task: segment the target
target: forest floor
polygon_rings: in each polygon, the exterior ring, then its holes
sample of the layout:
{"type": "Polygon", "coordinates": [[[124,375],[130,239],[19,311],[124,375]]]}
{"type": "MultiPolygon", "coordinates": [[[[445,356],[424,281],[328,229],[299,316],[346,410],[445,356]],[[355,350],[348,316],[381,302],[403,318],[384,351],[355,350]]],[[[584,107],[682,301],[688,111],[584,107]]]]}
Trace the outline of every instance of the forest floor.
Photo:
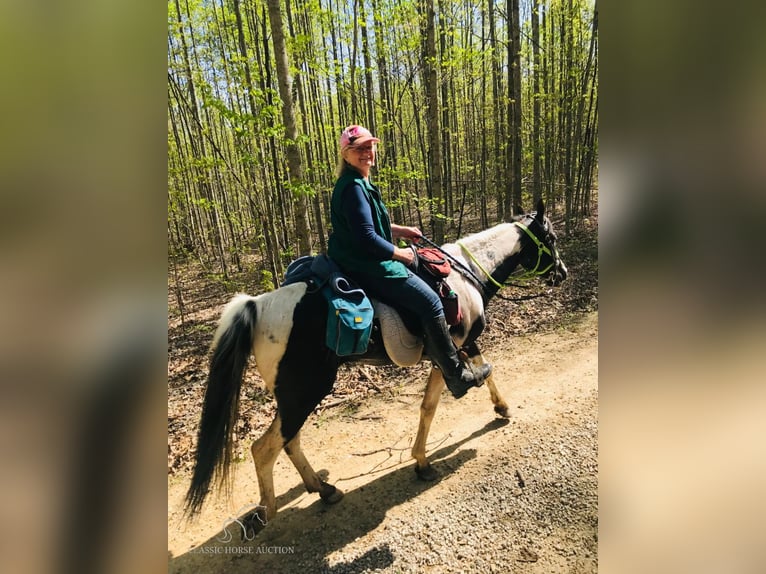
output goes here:
{"type": "Polygon", "coordinates": [[[280,454],[274,469],[279,514],[253,541],[239,542],[235,524],[228,526],[234,540],[228,540],[223,522],[240,516],[260,499],[249,447],[271,421],[275,407],[254,368],[247,371],[240,404],[232,497],[213,495],[195,523],[182,520],[181,508],[190,475],[196,430],[202,405],[208,348],[220,310],[234,290],[255,290],[214,280],[201,269],[190,266],[169,282],[168,494],[169,571],[174,572],[516,572],[593,572],[597,571],[597,405],[598,293],[597,224],[595,217],[558,244],[571,275],[559,288],[507,289],[507,296],[542,295],[519,303],[494,299],[487,309],[488,325],[479,342],[484,354],[493,365],[496,384],[510,406],[510,420],[495,417],[486,389],[476,389],[458,402],[445,394],[432,423],[427,454],[442,478],[432,484],[416,480],[409,452],[415,433],[428,365],[410,368],[343,366],[333,393],[318,406],[302,433],[303,451],[347,496],[335,506],[323,505],[317,495],[307,494],[287,457],[280,454]],[[174,289],[179,278],[185,305],[182,322],[174,289]]]}

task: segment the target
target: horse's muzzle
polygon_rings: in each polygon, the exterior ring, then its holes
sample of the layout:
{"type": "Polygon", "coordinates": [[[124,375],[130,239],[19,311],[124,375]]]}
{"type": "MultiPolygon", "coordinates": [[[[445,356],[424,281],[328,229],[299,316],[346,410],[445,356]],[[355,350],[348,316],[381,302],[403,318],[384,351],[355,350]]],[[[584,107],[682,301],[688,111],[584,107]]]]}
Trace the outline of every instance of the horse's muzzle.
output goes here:
{"type": "Polygon", "coordinates": [[[562,263],[555,266],[549,275],[546,282],[550,286],[557,286],[565,280],[567,276],[567,269],[562,263]]]}

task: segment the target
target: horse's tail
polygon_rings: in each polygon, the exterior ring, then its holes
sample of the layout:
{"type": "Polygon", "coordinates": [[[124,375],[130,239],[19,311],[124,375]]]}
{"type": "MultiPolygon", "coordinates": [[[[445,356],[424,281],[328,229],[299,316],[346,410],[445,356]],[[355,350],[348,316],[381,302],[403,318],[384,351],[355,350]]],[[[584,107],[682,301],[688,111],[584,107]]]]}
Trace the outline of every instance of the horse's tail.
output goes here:
{"type": "Polygon", "coordinates": [[[232,459],[233,431],[237,420],[241,384],[253,343],[253,334],[257,317],[257,308],[254,298],[240,293],[228,303],[223,312],[212,345],[212,355],[198,436],[198,441],[192,480],[186,496],[185,511],[190,518],[199,512],[207,496],[214,473],[221,484],[227,484],[229,465],[232,459]]]}

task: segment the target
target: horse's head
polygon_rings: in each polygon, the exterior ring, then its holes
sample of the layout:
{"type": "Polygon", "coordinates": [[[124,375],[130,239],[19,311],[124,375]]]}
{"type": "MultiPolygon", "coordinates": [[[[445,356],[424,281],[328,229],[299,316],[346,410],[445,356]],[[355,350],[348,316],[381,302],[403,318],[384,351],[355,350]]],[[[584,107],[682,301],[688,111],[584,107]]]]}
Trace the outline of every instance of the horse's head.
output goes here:
{"type": "Polygon", "coordinates": [[[520,262],[523,267],[533,274],[545,277],[549,285],[557,285],[567,278],[567,268],[561,258],[556,246],[556,235],[551,222],[545,214],[545,206],[542,199],[537,202],[536,211],[522,216],[515,223],[524,230],[522,240],[526,239],[525,244],[522,249],[520,262]]]}

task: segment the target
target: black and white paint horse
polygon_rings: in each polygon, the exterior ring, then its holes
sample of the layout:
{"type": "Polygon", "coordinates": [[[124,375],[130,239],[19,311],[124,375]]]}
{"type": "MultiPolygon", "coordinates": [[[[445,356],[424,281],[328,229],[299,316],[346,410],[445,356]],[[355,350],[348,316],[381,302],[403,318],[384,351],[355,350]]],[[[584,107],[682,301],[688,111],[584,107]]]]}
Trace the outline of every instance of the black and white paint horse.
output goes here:
{"type": "MultiPolygon", "coordinates": [[[[319,478],[300,448],[300,430],[310,413],[333,388],[339,366],[350,360],[380,364],[380,357],[338,357],[324,344],[327,304],[320,292],[308,293],[306,283],[295,283],[255,297],[242,294],[235,296],[224,309],[212,345],[212,355],[198,438],[195,467],[186,500],[187,513],[193,517],[201,508],[215,476],[224,484],[232,457],[233,430],[237,419],[241,383],[251,352],[268,389],[276,399],[277,413],[269,428],[251,447],[260,490],[258,517],[263,524],[274,518],[277,509],[273,481],[273,467],[279,452],[283,449],[300,474],[308,492],[317,492],[325,502],[334,503],[342,498],[343,492],[319,478]]],[[[471,271],[460,274],[454,265],[447,282],[458,295],[463,313],[462,322],[451,328],[452,339],[474,365],[485,362],[475,342],[485,327],[485,305],[519,264],[532,274],[547,277],[549,284],[556,284],[566,278],[567,270],[557,251],[554,232],[540,201],[537,211],[464,238],[456,243],[444,245],[443,250],[471,271]]],[[[431,369],[420,410],[420,422],[412,453],[416,461],[415,471],[422,480],[433,480],[438,476],[424,454],[430,425],[445,384],[439,369],[431,369]]],[[[486,382],[495,411],[501,416],[508,417],[508,408],[490,375],[486,382]]],[[[382,345],[372,343],[379,356],[382,345]]]]}

